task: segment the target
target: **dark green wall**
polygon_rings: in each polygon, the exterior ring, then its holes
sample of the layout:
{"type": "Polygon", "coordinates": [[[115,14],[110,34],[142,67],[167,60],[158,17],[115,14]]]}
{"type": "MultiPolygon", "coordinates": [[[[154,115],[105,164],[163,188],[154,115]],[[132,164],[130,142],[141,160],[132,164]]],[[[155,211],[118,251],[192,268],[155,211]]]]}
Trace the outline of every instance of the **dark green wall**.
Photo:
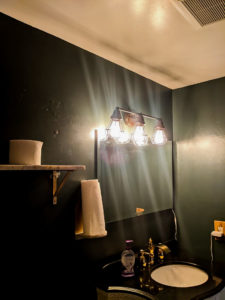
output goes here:
{"type": "MultiPolygon", "coordinates": [[[[175,169],[176,186],[175,193],[175,207],[178,218],[179,230],[179,238],[184,248],[192,255],[199,257],[209,258],[210,252],[210,234],[213,229],[213,220],[225,220],[225,190],[224,186],[225,180],[225,101],[224,97],[225,93],[225,78],[219,79],[183,88],[173,91],[173,119],[175,154],[175,160],[176,164],[175,169]]],[[[225,244],[215,240],[215,260],[225,262],[225,244]]]]}
{"type": "MultiPolygon", "coordinates": [[[[48,292],[58,294],[58,290],[70,291],[74,294],[81,292],[84,299],[95,299],[95,287],[93,281],[92,259],[84,254],[88,252],[101,258],[110,252],[112,256],[122,247],[121,240],[127,239],[128,229],[124,230],[124,222],[115,225],[112,233],[106,223],[109,236],[102,240],[92,240],[91,245],[74,240],[74,211],[75,201],[80,198],[80,180],[94,178],[94,142],[90,136],[91,130],[101,125],[108,125],[110,117],[116,105],[162,118],[167,129],[170,138],[172,134],[172,103],[171,90],[138,75],[108,61],[48,34],[17,21],[0,13],[0,99],[1,103],[0,134],[0,164],[8,163],[9,139],[31,139],[43,141],[42,164],[83,164],[87,166],[87,171],[73,173],[60,193],[57,206],[52,205],[50,173],[36,172],[0,172],[1,202],[1,219],[3,226],[2,248],[5,265],[3,272],[17,294],[26,295],[28,285],[35,293],[46,286],[48,292]]],[[[140,233],[150,234],[148,216],[144,215],[141,221],[138,217],[131,221],[134,230],[131,238],[138,241],[139,245],[147,243],[146,236],[140,233]]],[[[164,238],[169,239],[173,236],[172,213],[166,211],[150,217],[156,227],[160,228],[167,227],[168,231],[164,238]]],[[[154,240],[163,242],[161,235],[154,230],[154,240]]]]}
{"type": "MultiPolygon", "coordinates": [[[[83,164],[87,166],[87,171],[74,173],[61,194],[64,203],[70,203],[81,178],[94,178],[94,142],[90,135],[91,130],[101,125],[107,126],[114,108],[120,106],[139,112],[143,112],[162,118],[171,139],[172,125],[172,107],[171,90],[138,75],[110,62],[50,35],[1,14],[0,19],[1,40],[0,73],[1,94],[0,145],[0,163],[8,163],[8,144],[10,139],[29,139],[40,140],[44,142],[42,152],[42,164],[83,164]]],[[[165,208],[172,207],[169,203],[165,208]]],[[[148,198],[141,201],[149,201],[148,198]]]]}

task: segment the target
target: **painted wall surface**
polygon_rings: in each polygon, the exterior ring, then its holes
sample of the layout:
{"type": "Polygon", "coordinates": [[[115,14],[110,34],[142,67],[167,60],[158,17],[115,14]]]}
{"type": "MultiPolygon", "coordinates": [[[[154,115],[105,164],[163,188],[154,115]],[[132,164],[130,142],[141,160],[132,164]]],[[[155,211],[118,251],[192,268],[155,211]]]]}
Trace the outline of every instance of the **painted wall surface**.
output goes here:
{"type": "MultiPolygon", "coordinates": [[[[1,52],[0,59],[0,99],[1,103],[0,134],[0,164],[8,163],[9,139],[30,139],[43,141],[42,164],[84,164],[88,169],[84,172],[73,173],[60,193],[57,206],[52,205],[50,172],[1,172],[0,177],[2,198],[1,207],[4,238],[2,242],[5,260],[5,279],[10,281],[17,293],[24,296],[28,291],[23,282],[36,292],[46,289],[49,293],[58,295],[58,291],[62,288],[66,299],[66,292],[83,293],[83,298],[94,299],[95,289],[93,283],[91,262],[82,253],[86,244],[73,240],[74,228],[74,211],[75,201],[80,198],[80,180],[94,178],[94,142],[90,135],[91,130],[101,125],[108,125],[109,119],[115,106],[121,106],[163,118],[170,139],[172,130],[172,105],[171,90],[61,40],[10,18],[0,13],[1,52]],[[87,278],[76,278],[80,271],[87,278]]],[[[93,252],[104,251],[104,247],[98,248],[98,242],[92,241],[91,246],[93,252]]],[[[122,246],[115,243],[114,238],[112,253],[122,246]]],[[[142,230],[150,223],[143,218],[142,230]]],[[[109,247],[111,239],[107,237],[107,242],[105,246],[109,247]]],[[[135,218],[132,226],[138,223],[140,219],[135,218]]],[[[167,222],[168,217],[163,214],[162,218],[167,222]]],[[[120,225],[117,230],[122,230],[120,225]]],[[[115,230],[114,237],[118,234],[115,230]]]]}
{"type": "MultiPolygon", "coordinates": [[[[173,120],[175,151],[175,160],[176,164],[175,169],[176,186],[175,193],[175,207],[178,218],[179,230],[179,238],[184,248],[192,255],[199,257],[210,258],[210,234],[213,229],[213,220],[225,220],[225,190],[224,186],[225,174],[225,96],[225,77],[215,80],[173,91],[173,120]]],[[[225,242],[214,241],[214,255],[215,261],[221,262],[225,262],[225,242]]]]}
{"type": "MultiPolygon", "coordinates": [[[[85,178],[94,178],[94,142],[90,135],[91,131],[101,125],[108,125],[111,114],[116,106],[126,107],[138,112],[143,112],[162,118],[167,129],[169,138],[171,138],[172,126],[172,102],[170,90],[125,69],[52,36],[9,18],[1,14],[1,102],[2,116],[0,122],[1,128],[0,151],[0,163],[8,163],[8,147],[9,139],[32,139],[44,141],[42,152],[42,164],[83,164],[87,166],[86,172],[79,172],[71,177],[69,187],[65,192],[70,198],[73,189],[79,184],[73,182],[85,178]]],[[[171,208],[171,202],[164,208],[171,208]]]]}

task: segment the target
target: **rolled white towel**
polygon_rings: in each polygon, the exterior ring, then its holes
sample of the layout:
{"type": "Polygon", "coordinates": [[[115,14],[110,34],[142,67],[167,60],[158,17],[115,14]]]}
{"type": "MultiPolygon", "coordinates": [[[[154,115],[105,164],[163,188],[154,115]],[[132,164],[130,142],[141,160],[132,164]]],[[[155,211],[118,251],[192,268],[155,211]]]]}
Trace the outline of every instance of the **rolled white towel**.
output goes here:
{"type": "Polygon", "coordinates": [[[107,231],[105,229],[105,223],[103,206],[101,192],[100,185],[97,179],[91,180],[82,180],[81,183],[82,205],[83,228],[83,235],[87,237],[102,237],[107,235],[107,231]]]}
{"type": "Polygon", "coordinates": [[[32,140],[10,140],[9,151],[9,164],[33,165],[41,165],[41,151],[43,143],[44,142],[32,140]]]}

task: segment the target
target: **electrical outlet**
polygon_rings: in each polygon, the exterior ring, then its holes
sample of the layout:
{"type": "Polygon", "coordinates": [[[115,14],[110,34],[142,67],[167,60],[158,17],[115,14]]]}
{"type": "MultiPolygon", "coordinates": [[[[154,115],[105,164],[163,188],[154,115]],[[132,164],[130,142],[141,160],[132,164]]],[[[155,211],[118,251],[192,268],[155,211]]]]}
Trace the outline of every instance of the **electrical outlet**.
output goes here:
{"type": "Polygon", "coordinates": [[[217,231],[222,231],[224,236],[225,236],[225,221],[222,221],[214,220],[214,230],[217,231]],[[222,230],[219,228],[222,227],[222,230]]]}

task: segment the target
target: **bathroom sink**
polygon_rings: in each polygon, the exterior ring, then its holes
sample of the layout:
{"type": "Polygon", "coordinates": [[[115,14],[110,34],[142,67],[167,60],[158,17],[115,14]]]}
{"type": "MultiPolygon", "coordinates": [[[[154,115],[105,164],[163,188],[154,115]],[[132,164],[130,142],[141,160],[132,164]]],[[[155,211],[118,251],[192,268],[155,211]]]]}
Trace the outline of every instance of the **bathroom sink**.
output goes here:
{"type": "Polygon", "coordinates": [[[207,273],[197,266],[193,264],[185,263],[172,263],[164,265],[158,267],[151,272],[151,277],[155,282],[168,286],[173,287],[177,287],[182,288],[198,286],[203,284],[208,281],[209,278],[207,273]]]}

